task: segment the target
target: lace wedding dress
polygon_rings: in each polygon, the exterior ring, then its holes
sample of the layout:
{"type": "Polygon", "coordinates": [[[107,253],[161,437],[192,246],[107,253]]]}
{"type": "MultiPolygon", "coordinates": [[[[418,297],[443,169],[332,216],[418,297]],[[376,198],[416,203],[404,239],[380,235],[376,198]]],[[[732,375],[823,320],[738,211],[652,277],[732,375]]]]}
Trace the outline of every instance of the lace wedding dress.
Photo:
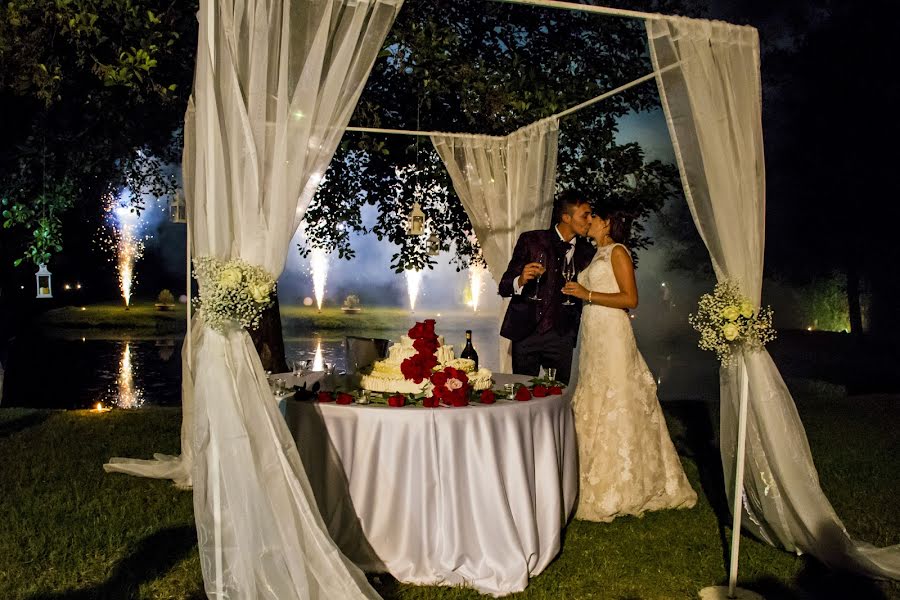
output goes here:
{"type": "MultiPolygon", "coordinates": [[[[624,310],[586,304],[582,314],[579,344],[580,353],[578,379],[573,401],[579,452],[580,474],[580,496],[575,518],[606,522],[623,515],[640,515],[646,511],[670,508],[688,508],[695,505],[697,496],[688,482],[672,442],[657,398],[655,381],[637,347],[628,314],[624,310]]],[[[594,292],[614,293],[619,291],[610,260],[615,243],[600,248],[590,265],[579,274],[578,282],[594,292]]]]}

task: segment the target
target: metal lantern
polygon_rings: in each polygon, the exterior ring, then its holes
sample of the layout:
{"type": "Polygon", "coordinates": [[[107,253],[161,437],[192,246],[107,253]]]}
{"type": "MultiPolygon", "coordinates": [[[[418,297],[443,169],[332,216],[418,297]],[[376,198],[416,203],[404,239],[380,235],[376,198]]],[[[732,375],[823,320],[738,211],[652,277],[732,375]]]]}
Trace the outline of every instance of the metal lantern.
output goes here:
{"type": "Polygon", "coordinates": [[[178,190],[175,195],[170,204],[170,222],[175,223],[187,223],[186,212],[186,204],[182,190],[178,190]]]}
{"type": "Polygon", "coordinates": [[[418,201],[415,201],[408,217],[407,230],[407,235],[424,235],[425,215],[422,211],[418,201]]]}
{"type": "Polygon", "coordinates": [[[441,248],[440,238],[433,231],[427,240],[426,245],[428,255],[433,256],[439,255],[441,248]]]}
{"type": "Polygon", "coordinates": [[[35,273],[36,281],[36,298],[52,298],[52,284],[51,286],[52,274],[47,269],[45,264],[39,264],[39,270],[35,273]]]}

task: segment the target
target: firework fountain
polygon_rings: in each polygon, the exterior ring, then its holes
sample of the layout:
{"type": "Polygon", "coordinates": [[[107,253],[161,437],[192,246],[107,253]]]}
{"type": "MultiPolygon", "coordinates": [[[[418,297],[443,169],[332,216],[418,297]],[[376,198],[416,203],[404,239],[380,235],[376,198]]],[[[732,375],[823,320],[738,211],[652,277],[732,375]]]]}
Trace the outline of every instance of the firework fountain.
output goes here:
{"type": "Polygon", "coordinates": [[[477,312],[480,298],[483,291],[485,277],[487,274],[485,267],[473,264],[469,268],[469,279],[471,296],[471,300],[470,304],[473,310],[477,312]]]}
{"type": "Polygon", "coordinates": [[[405,271],[407,282],[408,292],[410,307],[410,311],[415,311],[415,305],[419,293],[422,277],[422,270],[407,270],[405,271]]]}
{"type": "Polygon", "coordinates": [[[103,232],[98,240],[100,245],[111,250],[117,265],[120,291],[127,311],[129,306],[133,287],[135,283],[135,266],[137,262],[143,255],[145,240],[150,238],[143,233],[143,222],[137,212],[133,211],[125,194],[119,195],[110,193],[106,199],[105,208],[105,221],[108,226],[108,230],[103,232]]]}
{"type": "Polygon", "coordinates": [[[321,312],[324,295],[328,267],[327,254],[323,249],[314,248],[311,253],[310,258],[310,267],[312,275],[315,295],[318,309],[321,312]]]}

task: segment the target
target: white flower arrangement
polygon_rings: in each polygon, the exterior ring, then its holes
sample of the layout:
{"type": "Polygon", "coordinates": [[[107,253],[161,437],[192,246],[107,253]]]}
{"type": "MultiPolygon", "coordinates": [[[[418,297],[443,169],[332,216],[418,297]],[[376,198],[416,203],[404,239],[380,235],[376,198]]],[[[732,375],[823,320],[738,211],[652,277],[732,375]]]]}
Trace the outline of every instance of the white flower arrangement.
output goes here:
{"type": "Polygon", "coordinates": [[[258,326],[261,315],[273,302],[273,294],[276,288],[275,278],[262,268],[237,259],[226,261],[210,256],[204,256],[193,259],[194,274],[199,284],[199,297],[196,301],[206,323],[218,331],[224,331],[229,323],[235,323],[245,328],[252,329],[258,326]]]}
{"type": "Polygon", "coordinates": [[[771,307],[760,308],[755,311],[753,304],[740,291],[738,285],[733,281],[727,280],[717,283],[712,294],[704,294],[699,300],[697,313],[689,315],[689,322],[700,334],[698,345],[701,349],[715,352],[724,368],[731,363],[735,347],[740,346],[750,350],[757,350],[777,337],[773,326],[773,313],[771,307]]]}

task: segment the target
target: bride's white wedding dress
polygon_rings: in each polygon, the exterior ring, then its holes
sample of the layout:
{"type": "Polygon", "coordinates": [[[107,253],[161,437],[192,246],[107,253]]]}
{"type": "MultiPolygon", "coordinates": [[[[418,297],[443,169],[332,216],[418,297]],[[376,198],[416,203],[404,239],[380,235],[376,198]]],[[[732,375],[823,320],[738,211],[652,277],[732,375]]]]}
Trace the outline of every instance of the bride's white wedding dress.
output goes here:
{"type": "MultiPolygon", "coordinates": [[[[640,515],[646,511],[670,508],[688,508],[695,505],[697,496],[688,482],[670,436],[658,401],[656,383],[636,345],[630,319],[626,311],[587,303],[582,312],[579,342],[579,371],[573,402],[579,451],[580,495],[575,518],[607,522],[622,515],[640,515]]],[[[579,274],[578,283],[595,292],[615,293],[620,291],[609,259],[616,244],[600,247],[590,265],[579,274]]]]}

